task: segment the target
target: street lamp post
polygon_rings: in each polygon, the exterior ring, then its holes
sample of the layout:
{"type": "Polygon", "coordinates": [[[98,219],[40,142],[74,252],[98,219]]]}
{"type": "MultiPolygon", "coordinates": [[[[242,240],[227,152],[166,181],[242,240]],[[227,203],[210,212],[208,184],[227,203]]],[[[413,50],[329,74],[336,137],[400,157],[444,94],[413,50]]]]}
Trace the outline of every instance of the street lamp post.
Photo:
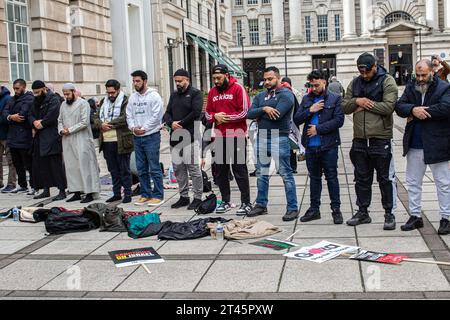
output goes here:
{"type": "MultiPolygon", "coordinates": [[[[244,67],[244,42],[245,36],[241,36],[240,38],[242,49],[242,71],[245,72],[244,67]]],[[[244,73],[243,75],[243,79],[245,79],[244,73]]]]}
{"type": "Polygon", "coordinates": [[[283,2],[283,16],[284,34],[284,53],[285,71],[285,76],[288,77],[287,59],[287,37],[286,22],[285,5],[284,0],[283,2]]]}

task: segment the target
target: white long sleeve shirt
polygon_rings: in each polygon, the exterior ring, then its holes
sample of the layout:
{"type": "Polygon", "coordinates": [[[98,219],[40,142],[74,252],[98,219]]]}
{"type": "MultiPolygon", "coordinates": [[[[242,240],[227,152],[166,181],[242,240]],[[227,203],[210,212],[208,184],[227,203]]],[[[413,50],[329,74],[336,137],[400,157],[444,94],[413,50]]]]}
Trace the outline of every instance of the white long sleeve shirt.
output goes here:
{"type": "Polygon", "coordinates": [[[163,106],[163,102],[161,97],[155,89],[148,88],[146,92],[142,95],[136,91],[131,95],[126,109],[127,121],[128,126],[131,131],[135,128],[137,128],[145,130],[145,134],[139,137],[153,134],[159,131],[164,113],[163,106]]]}

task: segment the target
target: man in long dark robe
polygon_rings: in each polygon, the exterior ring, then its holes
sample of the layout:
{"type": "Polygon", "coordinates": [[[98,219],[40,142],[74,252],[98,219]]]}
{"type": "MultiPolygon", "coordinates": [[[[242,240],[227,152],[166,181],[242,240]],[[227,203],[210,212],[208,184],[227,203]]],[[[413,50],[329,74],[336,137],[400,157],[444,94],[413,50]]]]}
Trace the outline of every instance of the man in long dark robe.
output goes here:
{"type": "Polygon", "coordinates": [[[59,189],[59,195],[52,200],[56,201],[61,200],[66,198],[65,190],[67,186],[66,176],[62,156],[62,146],[61,137],[58,133],[58,118],[61,104],[58,96],[46,88],[44,82],[38,80],[33,83],[32,88],[35,98],[35,102],[30,112],[29,119],[33,129],[32,165],[33,175],[33,182],[35,189],[43,189],[42,193],[34,197],[34,199],[41,199],[50,197],[50,187],[56,187],[59,189]]]}

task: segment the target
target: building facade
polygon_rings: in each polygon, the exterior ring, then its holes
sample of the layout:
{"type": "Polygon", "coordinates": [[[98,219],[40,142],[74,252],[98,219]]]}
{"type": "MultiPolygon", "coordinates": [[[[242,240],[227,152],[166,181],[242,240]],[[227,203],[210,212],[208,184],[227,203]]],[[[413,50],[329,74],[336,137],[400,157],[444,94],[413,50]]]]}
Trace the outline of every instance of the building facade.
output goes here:
{"type": "Polygon", "coordinates": [[[429,57],[433,54],[438,54],[447,59],[450,55],[450,0],[288,0],[233,0],[233,37],[234,45],[230,50],[231,57],[240,61],[248,75],[245,80],[246,84],[257,89],[261,84],[263,67],[273,65],[279,67],[283,75],[288,75],[292,80],[294,86],[301,88],[306,81],[307,74],[313,69],[321,69],[330,76],[335,75],[345,86],[357,75],[356,60],[362,52],[370,52],[377,56],[378,60],[396,79],[399,85],[403,85],[410,77],[417,59],[429,57]]]}
{"type": "Polygon", "coordinates": [[[119,80],[127,93],[132,91],[130,72],[138,69],[145,70],[149,76],[149,84],[159,90],[166,102],[174,86],[172,75],[179,68],[185,68],[191,72],[193,85],[205,91],[209,90],[211,83],[209,72],[211,65],[226,60],[235,70],[240,68],[225,55],[232,42],[231,0],[16,0],[0,0],[0,82],[10,87],[15,79],[22,78],[30,82],[37,79],[53,84],[58,92],[65,82],[74,82],[81,91],[84,96],[98,96],[104,94],[104,84],[108,79],[115,78],[119,80]]]}

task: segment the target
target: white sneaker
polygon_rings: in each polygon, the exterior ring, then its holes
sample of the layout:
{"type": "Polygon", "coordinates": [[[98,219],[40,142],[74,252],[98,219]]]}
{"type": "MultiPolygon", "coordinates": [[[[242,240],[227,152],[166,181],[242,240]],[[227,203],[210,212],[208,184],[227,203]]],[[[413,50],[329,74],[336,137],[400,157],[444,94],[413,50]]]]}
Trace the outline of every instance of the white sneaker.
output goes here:
{"type": "Polygon", "coordinates": [[[25,194],[29,196],[34,196],[36,194],[36,190],[32,188],[25,194]]]}

